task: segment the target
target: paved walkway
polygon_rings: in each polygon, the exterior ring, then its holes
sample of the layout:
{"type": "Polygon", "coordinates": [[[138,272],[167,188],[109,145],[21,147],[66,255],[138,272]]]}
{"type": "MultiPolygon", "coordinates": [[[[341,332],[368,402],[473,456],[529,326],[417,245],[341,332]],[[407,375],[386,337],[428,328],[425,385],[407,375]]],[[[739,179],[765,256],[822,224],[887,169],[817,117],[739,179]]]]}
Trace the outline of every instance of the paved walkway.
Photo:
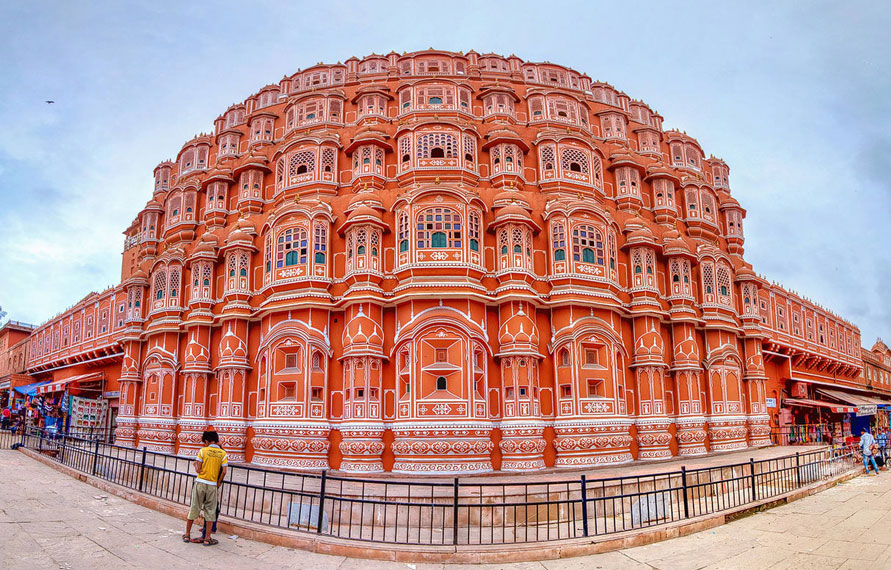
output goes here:
{"type": "Polygon", "coordinates": [[[5,568],[55,569],[59,570],[153,568],[168,570],[204,568],[299,568],[303,570],[409,570],[481,570],[662,569],[786,569],[891,568],[891,472],[877,477],[861,477],[813,496],[700,533],[655,544],[599,555],[553,561],[475,566],[381,562],[322,555],[219,535],[220,545],[211,547],[181,543],[184,522],[107,494],[17,452],[0,450],[0,563],[5,568]]]}

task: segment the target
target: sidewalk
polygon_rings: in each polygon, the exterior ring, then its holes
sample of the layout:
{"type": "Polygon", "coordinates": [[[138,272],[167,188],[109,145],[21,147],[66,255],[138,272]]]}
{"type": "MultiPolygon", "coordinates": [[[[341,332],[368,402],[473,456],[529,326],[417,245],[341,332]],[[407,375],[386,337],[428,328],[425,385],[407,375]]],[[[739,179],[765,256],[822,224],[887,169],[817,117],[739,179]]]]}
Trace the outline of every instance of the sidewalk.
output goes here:
{"type": "Polygon", "coordinates": [[[300,568],[304,570],[373,570],[392,569],[439,570],[485,570],[664,569],[677,570],[706,568],[725,569],[808,568],[891,568],[891,533],[883,522],[891,513],[891,472],[877,477],[860,477],[819,494],[694,535],[636,548],[580,558],[526,563],[470,566],[381,562],[317,554],[219,535],[220,545],[209,547],[181,543],[184,522],[109,495],[16,452],[4,450],[0,452],[0,559],[6,568],[30,568],[66,570],[104,568],[119,570],[134,568],[162,568],[166,570],[205,568],[300,568]]]}

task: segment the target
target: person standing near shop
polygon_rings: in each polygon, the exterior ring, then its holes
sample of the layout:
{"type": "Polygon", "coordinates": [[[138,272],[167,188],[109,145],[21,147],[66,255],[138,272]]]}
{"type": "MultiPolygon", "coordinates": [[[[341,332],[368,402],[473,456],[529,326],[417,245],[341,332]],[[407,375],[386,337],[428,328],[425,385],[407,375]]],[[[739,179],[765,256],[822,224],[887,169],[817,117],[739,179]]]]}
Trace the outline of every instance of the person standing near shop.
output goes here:
{"type": "Polygon", "coordinates": [[[228,459],[226,452],[219,446],[219,437],[216,431],[209,430],[202,433],[202,442],[205,446],[198,453],[193,465],[197,473],[192,492],[190,509],[187,518],[186,530],[182,537],[184,542],[202,543],[206,546],[218,544],[217,540],[212,538],[212,525],[216,521],[218,497],[218,488],[225,476],[228,459]],[[204,539],[191,539],[190,533],[195,519],[203,512],[204,516],[204,539]]]}
{"type": "Polygon", "coordinates": [[[865,468],[868,475],[870,462],[875,471],[875,475],[878,475],[878,468],[874,457],[875,441],[874,437],[869,432],[866,428],[862,428],[859,444],[861,450],[865,468]]]}
{"type": "Polygon", "coordinates": [[[878,454],[881,456],[883,463],[887,461],[886,451],[887,441],[887,431],[883,428],[879,428],[876,438],[876,441],[878,449],[878,454]]]}
{"type": "Polygon", "coordinates": [[[2,429],[5,430],[9,428],[11,419],[11,412],[8,406],[2,409],[2,429]]]}

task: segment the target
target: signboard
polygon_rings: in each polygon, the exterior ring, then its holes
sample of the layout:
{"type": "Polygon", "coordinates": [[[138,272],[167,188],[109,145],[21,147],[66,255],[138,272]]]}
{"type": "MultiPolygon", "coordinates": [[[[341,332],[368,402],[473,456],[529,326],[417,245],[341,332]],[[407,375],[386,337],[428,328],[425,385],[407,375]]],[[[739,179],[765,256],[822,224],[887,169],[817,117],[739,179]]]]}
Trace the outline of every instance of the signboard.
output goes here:
{"type": "Polygon", "coordinates": [[[775,398],[766,398],[765,400],[767,408],[776,408],[777,406],[777,399],[775,398]]]}
{"type": "Polygon", "coordinates": [[[874,404],[864,404],[862,405],[858,405],[856,414],[858,417],[861,416],[875,415],[878,407],[874,404]]]}
{"type": "Polygon", "coordinates": [[[107,391],[103,393],[103,398],[109,399],[113,399],[121,397],[120,396],[120,391],[107,391]]]}

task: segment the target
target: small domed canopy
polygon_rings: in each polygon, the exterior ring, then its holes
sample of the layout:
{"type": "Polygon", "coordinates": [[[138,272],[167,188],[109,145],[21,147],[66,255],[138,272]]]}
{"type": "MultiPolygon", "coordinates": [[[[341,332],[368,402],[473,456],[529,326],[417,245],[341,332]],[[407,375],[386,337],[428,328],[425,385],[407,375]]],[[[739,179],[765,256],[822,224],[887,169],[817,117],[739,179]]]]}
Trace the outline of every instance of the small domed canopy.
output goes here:
{"type": "Polygon", "coordinates": [[[338,232],[342,234],[349,228],[355,225],[364,224],[370,224],[381,228],[386,231],[388,227],[383,220],[380,212],[364,204],[358,206],[352,210],[338,232]]]}
{"type": "Polygon", "coordinates": [[[527,198],[519,190],[505,190],[496,194],[493,200],[493,207],[497,208],[512,205],[516,205],[529,210],[531,207],[527,198]]]}
{"type": "Polygon", "coordinates": [[[537,327],[531,318],[521,308],[505,321],[499,329],[499,341],[502,350],[513,348],[526,347],[537,347],[539,342],[539,335],[537,327]]]}
{"type": "Polygon", "coordinates": [[[730,208],[742,209],[741,204],[733,197],[729,195],[725,195],[720,198],[720,208],[723,209],[732,209],[730,208]]]}
{"type": "Polygon", "coordinates": [[[382,355],[384,335],[380,325],[368,316],[360,305],[358,313],[349,319],[342,335],[342,339],[344,351],[344,356],[354,356],[358,354],[369,354],[382,355]]]}
{"type": "Polygon", "coordinates": [[[505,223],[513,222],[526,224],[536,231],[541,229],[532,218],[527,210],[515,204],[510,205],[499,209],[490,227],[496,227],[505,223]]]}

